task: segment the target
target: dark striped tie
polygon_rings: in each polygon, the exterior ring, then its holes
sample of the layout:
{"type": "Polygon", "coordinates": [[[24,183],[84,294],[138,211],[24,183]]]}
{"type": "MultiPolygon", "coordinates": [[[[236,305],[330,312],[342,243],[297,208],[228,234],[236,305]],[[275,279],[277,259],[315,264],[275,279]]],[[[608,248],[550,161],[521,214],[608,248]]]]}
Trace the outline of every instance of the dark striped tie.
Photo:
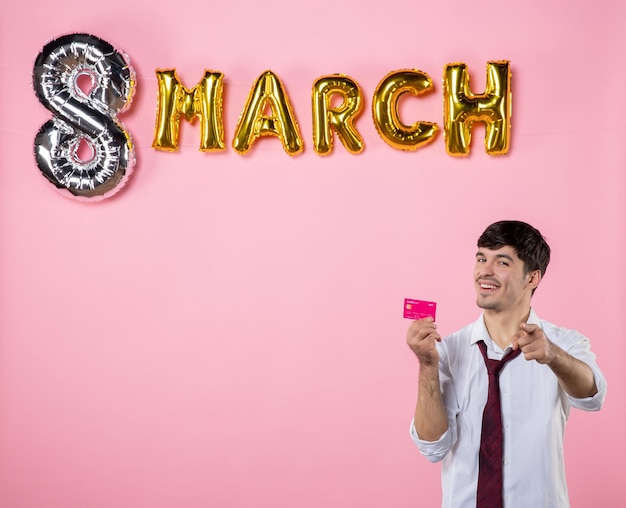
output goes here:
{"type": "Polygon", "coordinates": [[[503,486],[503,438],[499,380],[499,375],[506,363],[519,355],[521,350],[509,350],[501,360],[493,360],[488,358],[486,344],[481,340],[478,344],[483,356],[489,377],[488,398],[483,413],[483,417],[479,458],[479,472],[477,492],[477,508],[501,508],[503,504],[502,494],[503,486]]]}

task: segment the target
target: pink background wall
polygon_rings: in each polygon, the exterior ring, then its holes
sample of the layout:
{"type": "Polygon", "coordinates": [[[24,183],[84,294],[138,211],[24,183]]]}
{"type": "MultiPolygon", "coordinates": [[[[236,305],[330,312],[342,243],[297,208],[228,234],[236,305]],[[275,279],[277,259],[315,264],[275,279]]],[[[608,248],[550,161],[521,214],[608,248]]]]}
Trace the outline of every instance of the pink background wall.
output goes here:
{"type": "Polygon", "coordinates": [[[152,2],[50,2],[22,0],[4,8],[0,28],[0,506],[10,508],[329,507],[438,506],[440,469],[420,457],[407,436],[416,390],[417,364],[404,342],[403,297],[437,300],[439,329],[449,333],[477,316],[471,280],[476,237],[488,223],[507,217],[529,221],[543,231],[554,249],[553,261],[533,304],[542,317],[588,334],[610,384],[605,410],[596,414],[572,413],[565,442],[572,506],[623,507],[625,395],[625,279],[626,216],[624,151],[626,8],[622,2],[457,2],[284,1],[156,4],[152,2]],[[32,155],[33,137],[50,115],[39,103],[31,88],[32,61],[48,39],[78,31],[98,35],[129,54],[139,79],[132,109],[121,117],[135,140],[138,163],[127,187],[115,197],[93,205],[60,197],[39,173],[32,155]],[[391,70],[415,67],[431,75],[437,89],[426,97],[403,101],[402,113],[409,123],[420,119],[443,125],[441,74],[446,63],[466,62],[475,92],[484,90],[486,61],[510,59],[513,73],[512,147],[507,156],[496,158],[484,154],[482,127],[475,129],[471,156],[462,160],[446,155],[443,136],[414,154],[395,151],[380,139],[371,120],[371,97],[378,82],[391,70]],[[156,107],[156,68],[174,68],[189,88],[210,68],[225,73],[224,117],[228,150],[217,155],[198,152],[199,125],[183,125],[179,152],[165,153],[151,149],[156,107]],[[357,124],[367,146],[361,155],[349,155],[337,141],[332,156],[321,158],[311,148],[311,86],[317,77],[334,73],[348,74],[362,86],[367,108],[357,124]],[[255,78],[269,68],[280,77],[292,101],[305,143],[304,153],[289,158],[276,138],[262,138],[245,157],[230,148],[236,122],[255,78]]]}

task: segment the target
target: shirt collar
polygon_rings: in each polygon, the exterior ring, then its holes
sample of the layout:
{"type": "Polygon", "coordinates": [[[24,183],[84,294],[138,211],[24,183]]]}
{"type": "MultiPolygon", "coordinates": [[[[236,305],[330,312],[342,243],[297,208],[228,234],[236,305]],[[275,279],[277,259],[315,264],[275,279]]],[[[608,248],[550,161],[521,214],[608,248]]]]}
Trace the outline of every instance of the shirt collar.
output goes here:
{"type": "MultiPolygon", "coordinates": [[[[482,340],[489,346],[493,346],[493,344],[486,327],[484,320],[484,311],[474,324],[472,328],[470,339],[470,345],[473,345],[482,340]]],[[[532,308],[531,308],[528,320],[527,321],[528,324],[535,324],[541,327],[541,320],[532,308]]]]}

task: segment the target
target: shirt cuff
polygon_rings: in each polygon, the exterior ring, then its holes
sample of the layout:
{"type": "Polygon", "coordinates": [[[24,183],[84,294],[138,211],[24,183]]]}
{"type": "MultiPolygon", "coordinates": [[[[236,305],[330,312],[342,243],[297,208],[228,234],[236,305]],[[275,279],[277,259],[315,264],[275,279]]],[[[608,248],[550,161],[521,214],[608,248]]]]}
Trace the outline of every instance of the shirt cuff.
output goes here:
{"type": "Polygon", "coordinates": [[[424,457],[431,462],[437,462],[442,460],[450,449],[452,445],[452,432],[450,426],[437,441],[427,441],[420,439],[415,428],[414,420],[411,420],[410,435],[413,442],[418,448],[424,457]]]}
{"type": "Polygon", "coordinates": [[[601,409],[606,395],[607,387],[606,379],[598,369],[590,365],[593,372],[595,384],[596,384],[597,393],[591,397],[579,398],[568,396],[572,407],[588,411],[597,411],[601,409]]]}

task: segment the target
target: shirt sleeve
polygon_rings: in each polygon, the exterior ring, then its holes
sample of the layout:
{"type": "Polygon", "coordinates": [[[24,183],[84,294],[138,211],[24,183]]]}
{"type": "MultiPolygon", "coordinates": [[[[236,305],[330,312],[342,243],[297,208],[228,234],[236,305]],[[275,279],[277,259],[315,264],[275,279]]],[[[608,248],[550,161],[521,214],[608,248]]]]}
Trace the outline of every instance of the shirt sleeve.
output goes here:
{"type": "Polygon", "coordinates": [[[410,429],[410,435],[413,442],[418,448],[423,456],[430,462],[438,462],[442,460],[451,448],[453,443],[452,434],[452,428],[449,426],[442,436],[436,441],[425,441],[420,439],[415,428],[414,421],[412,419],[410,429]]]}
{"type": "Polygon", "coordinates": [[[569,330],[561,329],[556,331],[557,336],[561,335],[558,345],[573,357],[583,362],[589,366],[593,373],[597,391],[593,397],[577,398],[567,395],[572,407],[588,411],[597,411],[601,409],[606,395],[607,387],[606,379],[603,374],[596,361],[596,356],[591,350],[591,345],[589,339],[580,333],[574,330],[569,330]]]}

